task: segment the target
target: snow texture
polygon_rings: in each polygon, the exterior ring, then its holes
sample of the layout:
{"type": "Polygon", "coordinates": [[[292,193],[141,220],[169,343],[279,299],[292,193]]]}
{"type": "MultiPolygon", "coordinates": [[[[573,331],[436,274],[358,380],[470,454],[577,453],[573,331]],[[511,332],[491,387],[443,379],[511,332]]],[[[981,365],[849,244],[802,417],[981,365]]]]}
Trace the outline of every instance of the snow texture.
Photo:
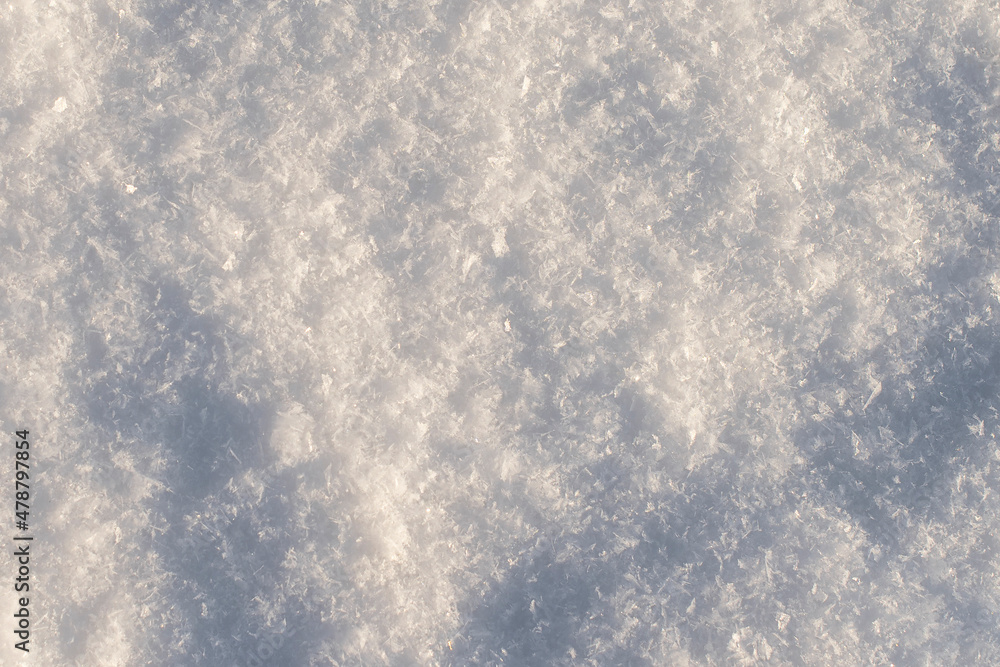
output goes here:
{"type": "Polygon", "coordinates": [[[72,665],[1000,665],[1000,452],[1000,266],[997,261],[1000,160],[1000,7],[995,0],[613,1],[570,0],[278,1],[11,0],[0,7],[0,271],[0,428],[31,428],[35,466],[32,654],[16,657],[9,630],[14,592],[2,595],[3,664],[72,665]]]}

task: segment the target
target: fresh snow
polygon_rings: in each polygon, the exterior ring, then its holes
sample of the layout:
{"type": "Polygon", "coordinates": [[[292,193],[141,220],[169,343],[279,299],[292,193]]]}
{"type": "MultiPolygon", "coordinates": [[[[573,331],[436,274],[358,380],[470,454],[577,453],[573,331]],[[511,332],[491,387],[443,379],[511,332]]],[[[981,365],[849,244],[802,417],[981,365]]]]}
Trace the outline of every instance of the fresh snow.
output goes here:
{"type": "MultiPolygon", "coordinates": [[[[0,6],[0,423],[5,437],[26,427],[32,436],[32,630],[30,655],[14,650],[13,509],[5,527],[0,663],[70,665],[1000,665],[1000,329],[1000,3],[905,0],[719,2],[700,0],[426,2],[13,0],[0,6]]],[[[2,487],[13,506],[13,448],[5,438],[2,487]]]]}

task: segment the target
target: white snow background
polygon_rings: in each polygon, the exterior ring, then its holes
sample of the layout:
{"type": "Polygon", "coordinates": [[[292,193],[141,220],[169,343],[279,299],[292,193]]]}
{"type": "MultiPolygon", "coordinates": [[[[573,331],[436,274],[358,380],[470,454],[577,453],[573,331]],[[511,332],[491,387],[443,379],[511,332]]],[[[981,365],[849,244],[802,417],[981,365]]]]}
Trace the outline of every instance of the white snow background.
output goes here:
{"type": "MultiPolygon", "coordinates": [[[[1000,8],[996,1],[700,1],[197,2],[13,0],[0,6],[0,320],[3,477],[12,480],[11,431],[33,431],[32,665],[1000,665],[998,390],[1000,386],[998,225],[1000,162],[1000,8]]],[[[13,665],[13,548],[4,547],[0,660],[13,665]]],[[[11,509],[2,540],[15,534],[11,509]]]]}

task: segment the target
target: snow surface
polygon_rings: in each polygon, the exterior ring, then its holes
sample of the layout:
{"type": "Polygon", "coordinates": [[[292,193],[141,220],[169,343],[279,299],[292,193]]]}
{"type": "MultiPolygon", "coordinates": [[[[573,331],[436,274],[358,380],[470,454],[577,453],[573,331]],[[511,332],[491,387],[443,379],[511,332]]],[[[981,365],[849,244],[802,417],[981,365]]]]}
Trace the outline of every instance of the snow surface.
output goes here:
{"type": "MultiPolygon", "coordinates": [[[[1000,665],[999,263],[1000,7],[995,0],[635,1],[228,2],[15,0],[0,6],[0,346],[0,426],[31,429],[35,443],[32,665],[1000,665]]],[[[13,592],[5,585],[0,661],[11,665],[13,592]]],[[[14,572],[6,546],[0,577],[14,572]]]]}

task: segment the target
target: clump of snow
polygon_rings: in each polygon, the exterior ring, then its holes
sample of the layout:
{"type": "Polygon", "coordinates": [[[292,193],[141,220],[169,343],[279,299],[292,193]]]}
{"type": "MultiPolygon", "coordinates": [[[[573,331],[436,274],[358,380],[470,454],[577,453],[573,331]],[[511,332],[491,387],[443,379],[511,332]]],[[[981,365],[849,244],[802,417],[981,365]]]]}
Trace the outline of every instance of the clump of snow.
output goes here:
{"type": "MultiPolygon", "coordinates": [[[[0,272],[0,424],[33,431],[35,561],[32,657],[41,664],[829,664],[997,663],[998,406],[997,127],[1000,13],[989,3],[554,3],[318,3],[22,2],[0,8],[0,237],[9,251],[0,272]]],[[[9,641],[0,647],[4,665],[18,658],[9,641]]]]}

